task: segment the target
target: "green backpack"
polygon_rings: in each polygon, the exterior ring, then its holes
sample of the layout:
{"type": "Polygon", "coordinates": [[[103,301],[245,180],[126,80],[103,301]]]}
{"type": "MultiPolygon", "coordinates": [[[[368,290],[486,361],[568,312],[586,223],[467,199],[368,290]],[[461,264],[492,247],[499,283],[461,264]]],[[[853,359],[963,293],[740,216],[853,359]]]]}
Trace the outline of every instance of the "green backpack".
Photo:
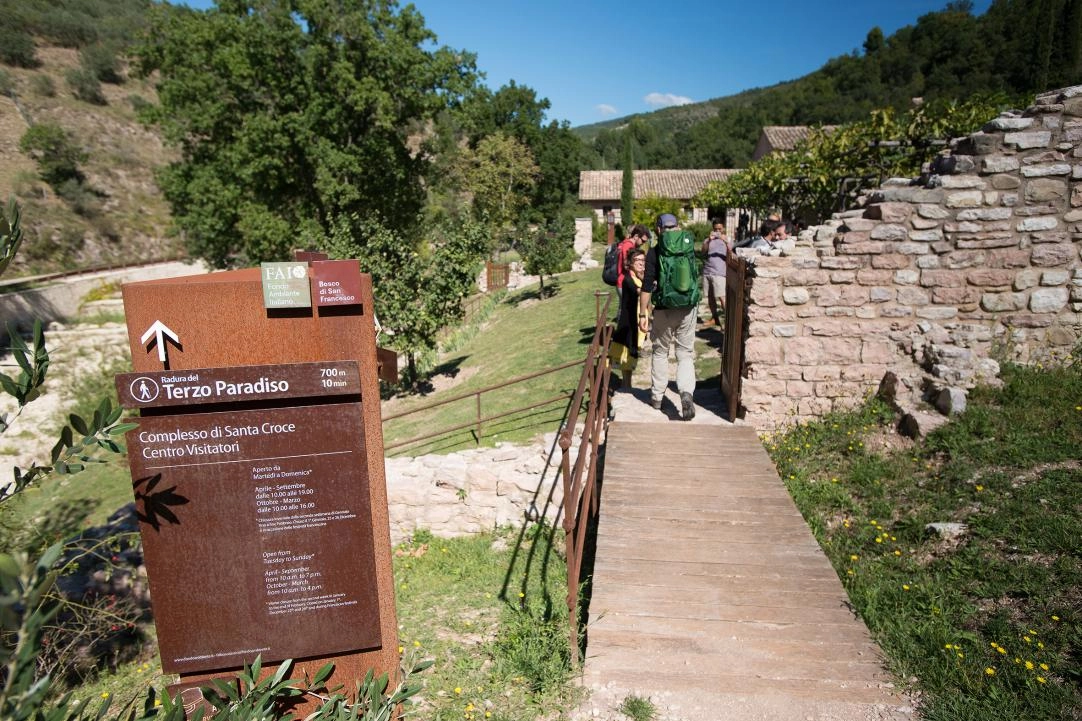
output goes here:
{"type": "Polygon", "coordinates": [[[696,306],[701,299],[700,277],[701,263],[696,256],[694,237],[690,232],[683,230],[670,230],[663,233],[657,244],[656,251],[658,266],[658,286],[652,297],[653,304],[665,308],[686,308],[696,306]]]}

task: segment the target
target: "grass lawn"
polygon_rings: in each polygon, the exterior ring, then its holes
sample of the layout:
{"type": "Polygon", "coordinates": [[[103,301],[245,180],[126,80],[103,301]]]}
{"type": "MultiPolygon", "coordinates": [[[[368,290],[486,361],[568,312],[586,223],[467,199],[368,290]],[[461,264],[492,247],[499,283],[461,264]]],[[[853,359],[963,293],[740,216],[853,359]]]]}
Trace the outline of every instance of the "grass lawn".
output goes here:
{"type": "MultiPolygon", "coordinates": [[[[595,291],[608,291],[597,272],[568,273],[546,281],[546,290],[553,289],[552,295],[539,299],[536,285],[509,294],[485,319],[482,330],[465,339],[453,352],[446,353],[433,373],[432,383],[439,386],[439,391],[396,400],[385,408],[385,415],[423,406],[437,401],[576,360],[583,360],[595,328],[596,308],[595,291]]],[[[563,393],[574,393],[582,370],[579,365],[482,395],[481,415],[488,416],[547,400],[563,393]]],[[[498,441],[523,442],[558,428],[568,404],[567,399],[493,421],[483,426],[481,443],[491,445],[498,441]]],[[[477,398],[471,396],[453,403],[384,423],[385,442],[389,444],[439,429],[473,421],[477,416],[477,398]]],[[[448,453],[478,445],[472,427],[391,452],[417,454],[432,452],[448,453]]],[[[615,295],[611,312],[615,315],[615,295]]]]}
{"type": "Polygon", "coordinates": [[[968,411],[918,444],[900,445],[888,428],[892,414],[874,399],[858,412],[834,415],[767,440],[767,446],[791,492],[845,584],[853,604],[883,648],[898,678],[913,678],[922,698],[923,718],[934,721],[1077,719],[1082,703],[1082,504],[1082,366],[1042,369],[1004,366],[1002,389],[978,389],[970,394],[968,411]],[[925,529],[929,523],[962,522],[969,529],[959,538],[944,538],[925,529]]]}

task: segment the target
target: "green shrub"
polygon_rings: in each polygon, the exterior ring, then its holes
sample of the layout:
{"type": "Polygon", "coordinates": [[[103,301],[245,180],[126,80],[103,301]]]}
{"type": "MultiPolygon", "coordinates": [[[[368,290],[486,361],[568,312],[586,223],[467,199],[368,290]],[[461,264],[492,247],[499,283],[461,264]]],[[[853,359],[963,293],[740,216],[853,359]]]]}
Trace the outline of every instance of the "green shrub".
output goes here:
{"type": "Polygon", "coordinates": [[[77,147],[64,129],[53,123],[37,123],[30,127],[20,140],[20,150],[36,159],[39,166],[39,176],[55,188],[68,180],[82,180],[82,174],[77,166],[86,160],[86,155],[77,147]]]}
{"type": "Polygon", "coordinates": [[[65,76],[68,84],[77,99],[96,105],[106,105],[107,101],[102,91],[100,82],[97,76],[91,71],[81,67],[67,71],[65,76]]]}
{"type": "Polygon", "coordinates": [[[88,15],[79,15],[57,8],[52,12],[41,15],[36,30],[40,35],[44,35],[57,44],[63,47],[76,48],[85,46],[95,41],[99,35],[94,26],[95,22],[93,18],[88,15]]]}
{"type": "Polygon", "coordinates": [[[607,224],[603,221],[598,219],[596,214],[591,214],[592,230],[592,242],[597,244],[606,245],[607,243],[607,224]]]}
{"type": "Polygon", "coordinates": [[[152,107],[152,103],[140,95],[132,93],[128,95],[127,99],[133,110],[137,113],[143,112],[148,108],[152,107]]]}
{"type": "Polygon", "coordinates": [[[83,69],[90,73],[101,82],[115,84],[123,83],[123,78],[120,72],[120,65],[115,47],[110,44],[97,43],[84,48],[80,53],[80,62],[83,69]]]}
{"type": "Polygon", "coordinates": [[[656,717],[657,709],[653,702],[648,698],[644,698],[632,694],[625,697],[621,703],[616,710],[635,721],[651,721],[656,717]]]}
{"type": "Polygon", "coordinates": [[[674,214],[682,223],[688,218],[683,209],[680,200],[660,197],[656,195],[649,195],[636,201],[634,209],[633,219],[634,223],[642,224],[651,229],[655,227],[658,216],[665,213],[674,214]]]}
{"type": "Polygon", "coordinates": [[[712,230],[712,225],[707,222],[698,222],[696,223],[690,223],[685,225],[684,228],[693,234],[697,245],[700,245],[709,235],[712,230]]]}
{"type": "Polygon", "coordinates": [[[0,62],[12,66],[30,68],[38,67],[40,63],[36,58],[34,40],[25,30],[0,24],[0,62]]]}
{"type": "Polygon", "coordinates": [[[79,179],[71,178],[55,187],[56,194],[67,202],[75,213],[85,218],[94,218],[100,213],[101,207],[100,198],[79,179]]]}
{"type": "Polygon", "coordinates": [[[36,94],[42,97],[55,97],[56,93],[56,89],[55,84],[51,76],[43,73],[35,73],[30,80],[30,88],[36,94]]]}
{"type": "Polygon", "coordinates": [[[557,689],[565,683],[570,673],[570,650],[568,642],[568,622],[566,615],[538,610],[528,606],[524,608],[507,607],[502,617],[499,632],[494,644],[494,654],[498,672],[508,680],[515,678],[522,678],[534,693],[546,693],[557,689]]]}
{"type": "Polygon", "coordinates": [[[0,69],[0,95],[13,95],[15,89],[14,82],[14,78],[9,73],[2,69],[0,69]]]}

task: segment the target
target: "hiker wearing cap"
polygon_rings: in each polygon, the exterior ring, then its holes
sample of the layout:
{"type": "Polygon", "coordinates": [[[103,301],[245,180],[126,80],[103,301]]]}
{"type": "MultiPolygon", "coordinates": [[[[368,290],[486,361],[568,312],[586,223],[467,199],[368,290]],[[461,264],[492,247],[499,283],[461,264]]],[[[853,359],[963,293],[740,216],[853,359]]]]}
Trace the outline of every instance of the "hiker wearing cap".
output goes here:
{"type": "Polygon", "coordinates": [[[714,218],[712,222],[713,230],[703,244],[702,250],[705,260],[703,273],[704,293],[707,297],[711,318],[706,324],[722,327],[722,319],[724,312],[727,265],[725,260],[731,246],[727,238],[724,218],[714,218]]]}
{"type": "Polygon", "coordinates": [[[657,223],[658,243],[647,252],[643,283],[639,298],[638,322],[640,331],[645,334],[649,328],[652,343],[651,378],[651,406],[660,410],[668,382],[668,356],[670,347],[675,343],[677,363],[677,385],[681,401],[681,418],[691,420],[695,415],[693,395],[695,385],[694,366],[694,344],[698,302],[701,297],[699,278],[699,262],[695,256],[693,236],[679,229],[679,223],[674,215],[666,213],[659,216],[657,223]],[[652,302],[654,306],[651,326],[649,309],[652,302]]]}

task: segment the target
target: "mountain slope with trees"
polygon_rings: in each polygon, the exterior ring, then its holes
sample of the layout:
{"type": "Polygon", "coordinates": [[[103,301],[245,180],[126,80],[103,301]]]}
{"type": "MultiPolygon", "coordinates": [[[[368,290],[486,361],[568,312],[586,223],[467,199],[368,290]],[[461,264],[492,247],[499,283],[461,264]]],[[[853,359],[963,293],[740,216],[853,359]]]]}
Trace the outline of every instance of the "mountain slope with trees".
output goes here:
{"type": "Polygon", "coordinates": [[[590,145],[595,168],[619,168],[624,134],[633,136],[636,146],[635,163],[639,168],[746,167],[762,126],[838,124],[863,119],[875,108],[891,108],[901,113],[918,97],[928,101],[962,100],[975,94],[1003,93],[1026,105],[1031,94],[1082,82],[1082,0],[994,0],[986,13],[974,16],[971,1],[948,2],[944,10],[927,14],[888,37],[877,27],[868,32],[861,51],[831,59],[820,69],[799,79],[722,98],[577,128],[575,132],[590,145]]]}

